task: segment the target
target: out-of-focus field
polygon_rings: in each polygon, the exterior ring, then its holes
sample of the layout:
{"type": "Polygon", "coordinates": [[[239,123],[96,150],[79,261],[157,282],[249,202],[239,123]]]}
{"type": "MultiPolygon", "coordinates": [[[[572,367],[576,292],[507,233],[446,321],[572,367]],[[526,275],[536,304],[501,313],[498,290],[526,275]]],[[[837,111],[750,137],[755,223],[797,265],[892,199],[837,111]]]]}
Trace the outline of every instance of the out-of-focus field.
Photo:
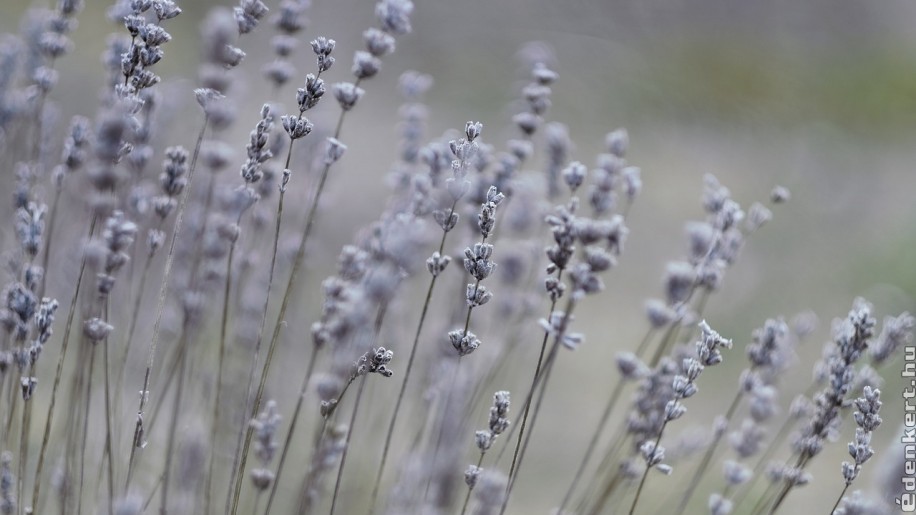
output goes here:
{"type": "MultiPolygon", "coordinates": [[[[714,173],[742,203],[765,199],[776,183],[791,189],[792,201],[774,210],[774,221],[752,237],[721,291],[711,298],[706,316],[717,330],[742,345],[765,318],[813,310],[822,318],[819,330],[801,355],[804,364],[789,378],[786,388],[798,392],[808,385],[810,365],[829,336],[830,318],[845,315],[857,295],[870,299],[880,315],[916,310],[916,36],[916,3],[902,1],[864,2],[819,0],[800,2],[536,0],[417,1],[412,34],[402,38],[343,132],[352,149],[334,172],[327,203],[346,202],[334,225],[320,224],[319,262],[329,264],[357,228],[376,218],[385,203],[387,164],[396,160],[397,77],[408,68],[431,74],[436,82],[428,97],[431,136],[473,120],[484,122],[484,140],[498,145],[513,135],[511,103],[526,78],[516,53],[528,41],[541,41],[551,48],[559,75],[548,119],[566,123],[577,146],[572,157],[591,165],[609,129],[627,127],[631,141],[630,162],[641,167],[645,188],[628,220],[632,232],[620,265],[608,278],[609,291],[583,307],[577,320],[588,339],[578,351],[561,357],[520,489],[514,494],[513,513],[543,513],[558,500],[575,466],[564,440],[573,426],[591,429],[615,376],[613,356],[617,350],[634,348],[644,329],[643,300],[660,294],[664,262],[684,254],[683,221],[703,216],[699,202],[703,173],[714,173]]],[[[61,79],[50,98],[64,121],[74,114],[93,115],[103,77],[99,61],[106,34],[120,29],[104,20],[105,1],[89,0],[73,38],[77,49],[58,63],[61,79]]],[[[171,130],[159,132],[160,143],[192,145],[197,122],[184,120],[181,111],[196,109],[191,91],[198,58],[198,22],[212,2],[179,1],[186,12],[168,27],[174,38],[159,69],[172,111],[171,130]]],[[[367,1],[315,0],[303,40],[323,35],[337,39],[339,64],[327,80],[345,80],[351,55],[373,18],[367,1]]],[[[231,136],[240,157],[261,103],[273,95],[260,76],[260,65],[268,61],[270,30],[258,30],[242,45],[254,49],[246,59],[239,98],[247,99],[231,136]]],[[[840,441],[814,462],[814,482],[792,495],[794,506],[835,497],[841,487],[840,466],[851,431],[847,426],[840,441]]],[[[734,390],[734,377],[745,361],[738,350],[729,365],[703,378],[700,394],[688,404],[688,423],[702,423],[718,413],[720,402],[703,402],[734,390]]],[[[902,416],[901,381],[889,371],[883,425],[875,436],[879,448],[895,437],[902,416]]],[[[30,1],[0,1],[0,32],[14,31],[30,1]]],[[[303,290],[316,297],[301,319],[312,321],[318,311],[319,282],[330,268],[313,270],[303,290]]],[[[291,107],[301,77],[292,81],[275,99],[291,107]]],[[[300,76],[314,67],[304,50],[296,63],[300,76]]],[[[671,478],[654,477],[649,486],[659,495],[677,473],[671,478]]],[[[326,121],[337,115],[329,102],[317,116],[326,121]]],[[[869,487],[868,469],[876,470],[880,454],[867,467],[860,487],[869,487]]],[[[292,373],[300,366],[290,359],[280,365],[292,373]]],[[[543,155],[527,168],[538,169],[543,155]]],[[[582,443],[571,448],[578,457],[582,443]]]]}

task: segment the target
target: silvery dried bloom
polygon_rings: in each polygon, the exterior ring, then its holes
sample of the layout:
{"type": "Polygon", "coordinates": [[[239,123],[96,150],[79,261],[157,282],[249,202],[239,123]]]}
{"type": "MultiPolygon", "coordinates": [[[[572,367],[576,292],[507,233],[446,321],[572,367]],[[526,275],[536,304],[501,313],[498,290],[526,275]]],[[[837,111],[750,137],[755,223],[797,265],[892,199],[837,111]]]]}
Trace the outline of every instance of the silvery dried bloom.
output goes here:
{"type": "Polygon", "coordinates": [[[916,319],[907,312],[905,312],[896,317],[886,317],[883,322],[882,330],[871,346],[869,346],[869,355],[875,365],[878,366],[884,363],[894,355],[898,349],[908,344],[912,341],[914,328],[916,328],[916,319]]]}
{"type": "Polygon", "coordinates": [[[539,116],[545,113],[551,104],[550,98],[551,90],[548,86],[533,83],[523,87],[522,94],[527,102],[531,113],[539,116]]]}
{"type": "Polygon", "coordinates": [[[755,231],[764,225],[772,219],[772,212],[767,208],[758,202],[754,202],[749,208],[745,222],[746,229],[751,232],[755,231]]]}
{"type": "Polygon", "coordinates": [[[540,126],[543,120],[540,116],[530,112],[522,112],[513,116],[512,120],[524,135],[529,136],[533,135],[540,126]]]}
{"type": "Polygon", "coordinates": [[[507,418],[510,404],[510,392],[506,391],[499,391],[494,394],[493,406],[490,408],[489,423],[489,430],[494,436],[498,436],[508,428],[510,422],[507,418]]]}
{"type": "Polygon", "coordinates": [[[269,9],[261,0],[241,0],[240,5],[234,8],[233,11],[238,28],[239,34],[246,34],[250,32],[256,27],[258,23],[267,13],[269,9]]]}
{"type": "Polygon", "coordinates": [[[465,249],[464,268],[473,277],[479,281],[488,277],[496,267],[496,264],[492,262],[491,258],[493,251],[493,245],[485,243],[475,243],[473,247],[469,247],[465,249]]]}
{"type": "Polygon", "coordinates": [[[624,158],[629,146],[629,139],[627,130],[623,128],[619,128],[607,134],[605,138],[605,146],[611,154],[619,158],[624,158]]]}
{"type": "Polygon", "coordinates": [[[170,147],[166,149],[166,159],[163,164],[163,171],[160,175],[160,185],[164,193],[170,197],[176,197],[181,194],[186,184],[187,162],[189,154],[183,147],[170,147]]]}
{"type": "Polygon", "coordinates": [[[814,397],[814,408],[793,443],[793,447],[805,457],[810,458],[819,453],[825,441],[834,434],[839,423],[840,408],[848,404],[846,397],[852,388],[855,377],[854,365],[867,348],[874,331],[875,320],[871,315],[871,306],[862,299],[856,299],[853,308],[845,319],[837,324],[834,330],[834,342],[828,348],[829,352],[825,359],[827,372],[827,385],[814,397]]]}
{"type": "Polygon", "coordinates": [[[331,137],[327,137],[327,144],[325,148],[324,164],[329,165],[335,163],[343,156],[348,147],[338,139],[331,137]]]}
{"type": "Polygon", "coordinates": [[[247,159],[241,168],[241,175],[246,183],[251,184],[258,182],[263,177],[262,164],[274,156],[269,148],[267,148],[269,135],[273,126],[274,117],[268,104],[264,104],[260,112],[261,118],[255,128],[250,134],[250,140],[247,146],[247,159]]]}
{"type": "Polygon", "coordinates": [[[252,481],[252,485],[258,490],[263,492],[270,487],[275,479],[274,473],[268,469],[262,468],[256,468],[251,470],[250,475],[252,481]]]}
{"type": "Polygon", "coordinates": [[[759,424],[749,419],[745,419],[738,430],[732,432],[729,436],[729,443],[735,451],[739,458],[743,460],[753,456],[760,452],[765,434],[765,432],[759,424]]]}
{"type": "Polygon", "coordinates": [[[113,329],[113,327],[100,318],[94,317],[84,322],[83,329],[84,335],[93,343],[98,343],[105,339],[113,329]]]}
{"type": "Polygon", "coordinates": [[[770,197],[770,201],[774,204],[779,204],[787,202],[791,198],[790,192],[788,189],[782,186],[775,186],[771,192],[770,197]]]}
{"type": "Polygon", "coordinates": [[[474,465],[469,465],[464,474],[464,480],[466,485],[472,490],[476,485],[480,476],[482,469],[474,465]]]}
{"type": "Polygon", "coordinates": [[[451,257],[446,255],[446,256],[441,255],[437,250],[427,259],[426,263],[428,272],[434,277],[440,275],[445,269],[451,261],[451,257]]]}
{"type": "Polygon", "coordinates": [[[0,456],[0,513],[7,514],[12,514],[17,512],[16,495],[16,480],[11,470],[12,454],[8,451],[4,451],[0,456]]]}
{"type": "Polygon", "coordinates": [[[672,469],[668,466],[662,463],[665,453],[664,447],[658,446],[652,441],[645,441],[639,448],[640,453],[645,461],[647,468],[656,468],[661,472],[667,475],[671,473],[672,469]]]}
{"type": "Polygon", "coordinates": [[[844,497],[839,507],[834,511],[832,515],[881,515],[886,511],[878,504],[870,500],[863,495],[861,491],[856,490],[849,496],[844,497]]]}
{"type": "Polygon", "coordinates": [[[849,443],[849,454],[853,459],[853,463],[843,462],[843,477],[846,481],[847,487],[854,481],[862,469],[862,465],[874,455],[875,451],[871,447],[871,434],[881,423],[881,417],[877,414],[881,409],[881,391],[867,386],[862,391],[862,396],[855,400],[856,411],[855,415],[856,425],[856,439],[849,443]]]}
{"type": "Polygon", "coordinates": [[[152,7],[156,14],[158,20],[160,21],[168,20],[176,17],[183,11],[171,0],[154,0],[152,7]]]}
{"type": "Polygon", "coordinates": [[[370,28],[363,33],[363,37],[366,48],[370,54],[376,57],[382,57],[395,51],[395,38],[389,34],[377,28],[370,28]]]}
{"type": "Polygon", "coordinates": [[[35,315],[35,323],[38,330],[38,336],[37,341],[41,344],[45,344],[50,338],[53,333],[52,327],[54,320],[56,311],[59,306],[58,302],[54,299],[45,297],[41,301],[39,308],[35,315]]]}
{"type": "Polygon", "coordinates": [[[353,108],[365,92],[362,88],[357,87],[355,84],[347,82],[342,82],[340,83],[336,83],[333,87],[333,92],[336,99],[344,111],[348,111],[353,108]]]}
{"type": "Polygon", "coordinates": [[[385,377],[390,377],[394,374],[387,366],[393,358],[393,352],[382,347],[378,347],[360,357],[356,364],[357,375],[362,375],[370,373],[377,373],[385,377]]]}
{"type": "Polygon", "coordinates": [[[559,339],[560,343],[565,347],[571,350],[575,350],[584,340],[584,335],[580,333],[572,333],[567,330],[574,317],[561,311],[553,311],[548,319],[541,318],[538,322],[539,326],[549,335],[559,339]]]}
{"type": "Polygon", "coordinates": [[[16,233],[21,247],[27,255],[33,258],[37,255],[40,249],[44,230],[44,217],[47,207],[40,203],[30,202],[24,207],[18,208],[16,212],[16,233]]]}
{"type": "Polygon", "coordinates": [[[469,354],[478,348],[481,342],[473,332],[459,330],[455,330],[448,333],[448,337],[451,344],[456,351],[458,351],[459,356],[464,356],[469,354]]]}
{"type": "Polygon", "coordinates": [[[649,368],[634,354],[629,352],[621,352],[616,355],[616,361],[617,367],[624,379],[631,380],[636,380],[642,378],[649,372],[649,368]]]}
{"type": "Polygon", "coordinates": [[[729,515],[733,508],[733,502],[730,500],[717,493],[710,494],[708,505],[710,515],[729,515]]]}
{"type": "Polygon", "coordinates": [[[297,102],[300,114],[314,107],[320,100],[326,90],[324,80],[313,74],[308,74],[306,77],[305,87],[297,89],[297,102]]]}
{"type": "Polygon", "coordinates": [[[726,460],[723,465],[724,471],[724,476],[728,485],[737,486],[745,483],[752,477],[753,473],[751,469],[744,465],[735,461],[730,460],[726,460]]]}
{"type": "Polygon", "coordinates": [[[24,401],[28,401],[33,394],[38,382],[35,377],[24,377],[20,377],[20,390],[24,401]]]}
{"type": "Polygon", "coordinates": [[[584,165],[577,161],[576,161],[569,164],[562,172],[562,177],[572,192],[575,192],[584,181],[587,173],[587,169],[584,165]]]}
{"type": "Polygon", "coordinates": [[[540,85],[549,86],[558,79],[559,75],[555,72],[551,70],[542,62],[535,62],[535,63],[532,69],[532,78],[540,85]]]}
{"type": "Polygon", "coordinates": [[[548,194],[551,199],[556,197],[560,192],[559,180],[561,171],[567,160],[572,144],[566,126],[557,122],[553,122],[546,125],[545,130],[545,137],[547,149],[548,164],[547,171],[548,194]]]}
{"type": "Polygon", "coordinates": [[[641,168],[633,166],[628,166],[622,170],[621,175],[623,182],[623,187],[624,193],[627,198],[628,202],[632,203],[642,190],[641,168]]]}
{"type": "Polygon", "coordinates": [[[410,16],[414,7],[413,3],[408,0],[380,0],[375,7],[375,13],[381,28],[384,32],[395,35],[402,35],[411,32],[410,16]]]}
{"type": "Polygon", "coordinates": [[[305,25],[305,20],[303,20],[302,14],[309,4],[308,2],[303,2],[299,0],[282,0],[279,5],[277,14],[272,18],[272,22],[278,31],[286,35],[294,34],[300,31],[305,25]]]}
{"type": "Polygon", "coordinates": [[[354,55],[354,61],[351,71],[358,80],[368,79],[373,77],[380,71],[381,65],[381,60],[370,53],[365,51],[357,51],[354,55]]]}
{"type": "Polygon", "coordinates": [[[646,315],[651,326],[656,329],[664,327],[677,318],[677,313],[662,301],[657,299],[650,299],[645,303],[646,315]]]}
{"type": "Polygon", "coordinates": [[[475,307],[483,305],[490,301],[494,295],[484,286],[479,284],[468,284],[466,290],[466,302],[469,307],[475,307]]]}
{"type": "Polygon", "coordinates": [[[262,464],[266,466],[272,461],[277,447],[276,434],[281,419],[276,402],[272,400],[268,400],[263,411],[255,418],[250,421],[250,425],[253,429],[255,454],[262,464]]]}
{"type": "Polygon", "coordinates": [[[732,341],[724,338],[710,327],[704,319],[698,325],[701,331],[701,339],[696,343],[698,359],[703,366],[712,366],[722,362],[722,357],[719,348],[726,348],[730,349],[732,346],[732,341]]]}
{"type": "Polygon", "coordinates": [[[784,482],[789,485],[793,486],[802,486],[810,482],[812,476],[799,468],[777,463],[768,470],[768,476],[772,482],[784,482]]]}
{"type": "Polygon", "coordinates": [[[335,48],[336,42],[335,40],[323,37],[319,37],[309,43],[317,57],[317,64],[319,73],[326,71],[332,67],[335,62],[335,58],[331,54],[335,48]]]}
{"type": "Polygon", "coordinates": [[[283,115],[281,118],[282,124],[284,129],[292,140],[299,139],[309,134],[313,130],[313,125],[307,118],[300,116],[283,115]]]}
{"type": "Polygon", "coordinates": [[[666,268],[665,287],[668,306],[675,306],[687,300],[690,296],[697,278],[694,268],[691,264],[684,262],[669,262],[666,268]]]}

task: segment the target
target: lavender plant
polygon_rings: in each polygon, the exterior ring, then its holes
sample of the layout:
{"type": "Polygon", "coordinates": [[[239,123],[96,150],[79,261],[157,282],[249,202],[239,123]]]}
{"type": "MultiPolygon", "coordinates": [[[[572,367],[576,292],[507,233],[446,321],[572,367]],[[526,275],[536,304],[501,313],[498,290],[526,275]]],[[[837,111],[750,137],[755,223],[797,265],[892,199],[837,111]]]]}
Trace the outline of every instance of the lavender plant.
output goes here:
{"type": "MultiPolygon", "coordinates": [[[[770,204],[738,202],[753,180],[732,191],[711,173],[701,177],[701,216],[685,224],[687,252],[664,265],[661,293],[643,304],[645,335],[628,346],[625,312],[640,274],[607,278],[606,272],[631,266],[620,259],[632,232],[639,261],[662,243],[643,225],[670,214],[684,195],[671,195],[663,206],[635,201],[645,190],[666,191],[643,126],[613,129],[597,139],[585,133],[567,102],[585,76],[559,74],[567,65],[539,43],[520,51],[523,75],[503,121],[494,120],[478,91],[513,82],[503,66],[492,77],[451,75],[442,91],[468,90],[480,104],[461,106],[487,122],[471,121],[434,137],[426,133],[453,124],[430,75],[405,71],[396,84],[403,102],[396,110],[382,101],[386,81],[370,81],[384,72],[427,64],[414,49],[394,55],[397,46],[416,47],[414,4],[407,0],[376,0],[371,25],[352,34],[323,18],[341,6],[312,10],[309,0],[240,0],[229,8],[169,0],[112,0],[106,12],[114,33],[104,41],[96,105],[73,103],[71,91],[86,60],[100,5],[73,0],[28,9],[18,33],[0,37],[0,145],[8,222],[0,237],[0,513],[369,513],[610,513],[615,506],[638,512],[686,513],[702,505],[712,514],[789,512],[812,500],[794,492],[824,473],[815,462],[845,430],[851,439],[838,487],[834,460],[818,459],[834,470],[822,508],[836,514],[887,512],[867,480],[885,454],[899,468],[879,425],[900,414],[887,409],[900,354],[912,359],[913,315],[887,316],[878,332],[875,307],[860,298],[838,324],[806,390],[786,371],[810,358],[801,341],[817,333],[809,315],[789,324],[776,314],[757,317],[724,277],[765,290],[771,285],[738,259],[754,233],[772,222],[777,205],[811,199],[807,190],[767,189],[770,204]],[[748,365],[715,367],[732,343],[704,322],[711,319],[727,334],[752,334],[743,349],[748,365]],[[592,166],[580,160],[576,139],[601,146],[592,166]],[[341,70],[339,51],[356,46],[349,69],[341,70]],[[369,133],[358,127],[371,119],[392,129],[369,133]],[[196,40],[182,25],[197,16],[201,35],[196,40]],[[686,436],[690,421],[702,428],[699,443],[686,436]],[[741,326],[750,318],[766,321],[753,332],[741,326]],[[487,419],[486,428],[472,432],[471,421],[487,419]],[[235,165],[241,179],[221,174],[235,165]],[[510,424],[510,389],[517,395],[510,424]]],[[[750,248],[752,263],[783,249],[750,248]]]]}

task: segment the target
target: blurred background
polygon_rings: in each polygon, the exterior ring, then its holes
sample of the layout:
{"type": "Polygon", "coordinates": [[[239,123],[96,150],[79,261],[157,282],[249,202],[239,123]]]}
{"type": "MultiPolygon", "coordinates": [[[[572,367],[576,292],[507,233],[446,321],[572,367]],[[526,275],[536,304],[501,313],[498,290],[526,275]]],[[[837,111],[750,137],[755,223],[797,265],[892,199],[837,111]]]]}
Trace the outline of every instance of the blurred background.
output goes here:
{"type": "MultiPolygon", "coordinates": [[[[879,317],[916,309],[916,38],[916,3],[899,0],[876,2],[829,0],[759,2],[650,0],[524,0],[427,2],[417,1],[412,33],[398,40],[398,51],[384,62],[381,74],[366,85],[367,96],[349,118],[342,137],[351,149],[333,173],[326,202],[348,206],[337,210],[335,224],[319,224],[320,248],[313,250],[316,264],[303,290],[317,298],[319,281],[331,270],[329,264],[356,230],[376,218],[386,204],[388,164],[397,160],[397,78],[406,69],[431,74],[436,81],[428,96],[430,138],[475,119],[484,123],[483,139],[499,148],[516,133],[510,118],[520,107],[514,103],[528,75],[517,53],[524,44],[539,40],[552,54],[552,68],[559,73],[547,119],[567,124],[576,147],[571,157],[592,166],[608,131],[625,126],[630,136],[629,162],[641,167],[645,190],[628,217],[631,233],[620,266],[607,278],[608,291],[584,306],[577,321],[588,340],[578,351],[561,357],[523,479],[515,495],[513,513],[543,513],[558,500],[585,444],[568,436],[588,434],[615,378],[614,352],[634,348],[645,329],[643,300],[660,295],[665,262],[684,255],[683,222],[701,218],[702,175],[712,172],[744,206],[766,198],[777,183],[791,190],[791,202],[774,210],[774,220],[750,239],[742,256],[708,306],[706,317],[719,332],[742,345],[766,318],[812,310],[822,321],[786,387],[801,392],[834,317],[845,315],[857,295],[871,300],[879,317]]],[[[192,144],[199,121],[179,115],[197,108],[192,95],[199,58],[199,25],[209,7],[231,3],[198,0],[179,2],[185,12],[167,26],[173,37],[158,68],[171,115],[157,137],[161,145],[192,144]]],[[[92,118],[104,77],[99,61],[107,33],[124,30],[105,18],[106,1],[89,0],[73,36],[75,51],[57,63],[61,79],[50,98],[62,121],[78,113],[92,118]]],[[[235,92],[240,114],[227,140],[235,144],[240,165],[261,104],[268,99],[295,106],[295,89],[315,66],[311,54],[300,49],[296,76],[276,97],[261,77],[261,67],[272,59],[268,41],[273,32],[266,25],[239,42],[247,54],[235,92]]],[[[351,53],[361,45],[361,32],[373,23],[372,3],[365,0],[314,0],[302,41],[323,35],[338,40],[337,63],[327,81],[348,80],[351,53]]],[[[851,431],[846,428],[840,442],[813,463],[814,483],[792,494],[795,507],[836,497],[841,487],[840,466],[851,431]]],[[[708,401],[730,397],[743,356],[705,378],[684,426],[707,422],[722,404],[708,401]]],[[[879,454],[896,435],[902,417],[901,382],[891,369],[885,395],[884,422],[876,436],[879,454]]],[[[0,1],[0,32],[15,32],[26,8],[50,2],[0,1]]],[[[327,101],[314,121],[327,124],[337,116],[337,106],[327,101]]],[[[866,489],[878,466],[871,462],[856,486],[866,489]]],[[[292,359],[280,365],[292,374],[302,366],[292,359]]],[[[314,320],[318,301],[309,304],[304,319],[314,320]]],[[[666,480],[656,476],[649,485],[663,492],[666,480]]],[[[541,151],[525,168],[542,169],[541,151]]]]}

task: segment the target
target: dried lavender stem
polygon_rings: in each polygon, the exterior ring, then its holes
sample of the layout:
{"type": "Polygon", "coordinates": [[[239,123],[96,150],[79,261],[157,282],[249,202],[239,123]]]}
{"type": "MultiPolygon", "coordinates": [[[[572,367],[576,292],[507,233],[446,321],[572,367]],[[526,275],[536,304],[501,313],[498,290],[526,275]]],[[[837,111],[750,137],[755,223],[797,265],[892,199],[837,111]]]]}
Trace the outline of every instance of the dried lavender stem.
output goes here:
{"type": "Polygon", "coordinates": [[[368,374],[362,376],[352,411],[347,434],[339,466],[330,508],[329,515],[334,515],[342,480],[343,472],[347,457],[358,411],[364,390],[368,374]]]}
{"type": "MultiPolygon", "coordinates": [[[[461,515],[466,515],[467,510],[473,489],[474,488],[469,486],[465,499],[462,506],[461,515]]],[[[481,466],[484,458],[485,452],[481,452],[476,466],[479,469],[481,466]]]]}
{"type": "Polygon", "coordinates": [[[828,515],[832,515],[835,513],[847,491],[851,483],[847,483],[844,487],[837,499],[831,510],[829,511],[828,515]]]}
{"type": "MultiPolygon", "coordinates": [[[[166,515],[168,511],[168,499],[170,484],[171,471],[174,454],[175,440],[180,412],[181,401],[182,402],[187,362],[187,353],[182,351],[178,367],[178,381],[171,416],[171,422],[167,439],[166,452],[166,459],[163,474],[159,511],[160,515],[166,515]]],[[[183,348],[188,345],[187,338],[187,327],[183,327],[181,337],[176,344],[183,348]]],[[[187,320],[184,325],[187,326],[187,320]]]]}
{"type": "Polygon", "coordinates": [[[715,452],[727,429],[727,425],[731,420],[740,403],[743,398],[743,391],[739,390],[736,394],[730,406],[725,415],[726,426],[721,433],[717,434],[707,448],[695,473],[692,475],[689,486],[682,497],[680,505],[676,512],[677,515],[683,514],[687,504],[704,476],[715,452]]]}
{"type": "Polygon", "coordinates": [[[183,227],[185,209],[192,187],[194,174],[204,136],[209,123],[209,115],[205,114],[203,123],[198,134],[187,177],[187,183],[178,206],[174,231],[171,238],[157,304],[156,317],[150,342],[146,369],[144,375],[144,382],[141,390],[134,435],[128,461],[127,478],[125,484],[125,492],[129,489],[135,464],[136,450],[143,446],[143,415],[147,401],[152,369],[154,365],[156,349],[158,343],[160,329],[174,258],[175,245],[183,227]]]}
{"type": "MultiPolygon", "coordinates": [[[[332,163],[326,163],[322,171],[316,191],[305,221],[305,227],[300,244],[293,262],[292,268],[277,317],[267,355],[261,375],[261,380],[254,404],[253,411],[256,413],[260,406],[260,401],[272,361],[273,351],[278,343],[281,330],[292,294],[293,286],[304,258],[305,248],[312,230],[316,213],[328,176],[330,168],[332,163]]],[[[237,470],[236,474],[239,479],[241,475],[238,471],[243,470],[252,439],[253,430],[250,426],[246,431],[244,444],[240,459],[241,463],[237,470]]],[[[241,488],[240,481],[236,481],[231,514],[235,515],[241,488]]],[[[341,111],[336,126],[334,134],[335,139],[339,138],[342,128],[343,121],[347,111],[341,111]]],[[[353,85],[358,86],[360,82],[359,78],[353,85]]],[[[281,192],[281,202],[283,196],[281,192]]]]}
{"type": "MultiPolygon", "coordinates": [[[[76,305],[86,266],[86,260],[82,259],[68,314],[58,359],[47,417],[33,485],[32,505],[33,509],[38,510],[41,480],[41,475],[49,441],[57,395],[62,377],[62,371],[68,348],[69,338],[76,309],[76,305]]],[[[93,235],[97,221],[97,217],[93,216],[88,233],[93,235]]]]}
{"type": "MultiPolygon", "coordinates": [[[[398,416],[406,391],[423,327],[425,322],[438,275],[436,274],[431,277],[415,333],[400,389],[387,431],[380,464],[376,476],[370,501],[370,515],[374,512],[377,499],[398,416]]],[[[448,231],[443,231],[438,250],[440,256],[444,250],[448,231]]],[[[454,200],[448,215],[448,219],[453,215],[458,201],[454,200]]]]}
{"type": "Polygon", "coordinates": [[[317,356],[318,350],[318,346],[313,346],[302,385],[299,392],[294,410],[290,420],[290,426],[280,454],[276,474],[269,494],[264,514],[269,515],[278,486],[284,467],[287,455],[292,442],[292,438],[296,427],[303,403],[305,394],[313,372],[317,356]]]}
{"type": "MultiPolygon", "coordinates": [[[[229,306],[232,280],[231,275],[237,239],[233,239],[228,252],[226,271],[226,276],[224,286],[224,295],[221,312],[220,333],[220,339],[217,369],[216,389],[211,426],[211,443],[216,444],[220,414],[223,374],[227,342],[229,315],[229,306]]],[[[212,500],[212,477],[216,453],[211,449],[208,461],[208,468],[204,491],[204,512],[209,514],[212,500]]],[[[236,226],[241,222],[241,212],[236,220],[236,226]]]]}

